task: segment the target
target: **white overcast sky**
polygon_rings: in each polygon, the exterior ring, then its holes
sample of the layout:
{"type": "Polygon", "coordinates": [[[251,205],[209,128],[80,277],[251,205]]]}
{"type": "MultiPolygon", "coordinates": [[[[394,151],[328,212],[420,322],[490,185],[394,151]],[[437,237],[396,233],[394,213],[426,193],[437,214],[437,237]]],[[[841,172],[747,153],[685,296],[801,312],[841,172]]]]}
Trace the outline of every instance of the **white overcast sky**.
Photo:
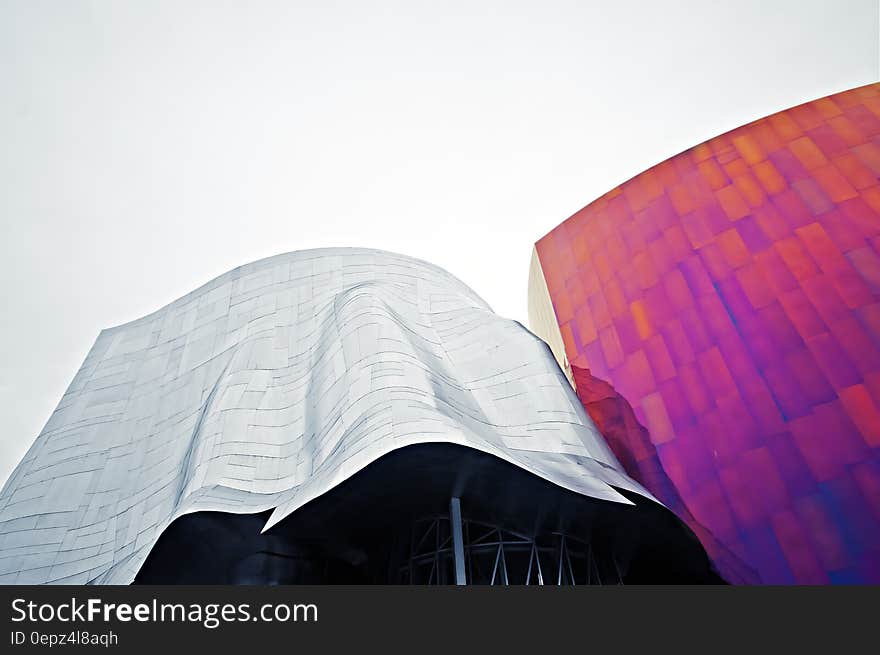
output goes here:
{"type": "Polygon", "coordinates": [[[878,80],[878,0],[508,1],[165,2],[0,0],[0,482],[4,480],[45,423],[101,329],[145,315],[233,267],[278,252],[323,246],[370,246],[420,257],[455,273],[503,315],[525,322],[527,274],[532,243],[576,210],[631,176],[687,147],[761,116],[819,96],[878,80]]]}

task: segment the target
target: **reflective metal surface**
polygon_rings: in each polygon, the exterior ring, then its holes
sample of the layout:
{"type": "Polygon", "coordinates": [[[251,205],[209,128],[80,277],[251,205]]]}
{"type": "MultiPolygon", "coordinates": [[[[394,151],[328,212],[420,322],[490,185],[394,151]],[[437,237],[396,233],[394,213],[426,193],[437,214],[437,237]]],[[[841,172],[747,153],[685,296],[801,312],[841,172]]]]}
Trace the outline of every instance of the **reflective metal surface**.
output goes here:
{"type": "Polygon", "coordinates": [[[497,316],[468,287],[435,266],[403,256],[365,249],[328,249],[284,254],[237,268],[146,317],[102,331],[54,413],[0,494],[0,583],[131,583],[164,529],[178,516],[205,511],[251,514],[269,511],[265,530],[384,455],[408,445],[437,442],[455,444],[485,452],[581,495],[615,503],[632,504],[612,486],[651,498],[646,490],[626,476],[591,422],[545,344],[517,323],[497,316]]]}

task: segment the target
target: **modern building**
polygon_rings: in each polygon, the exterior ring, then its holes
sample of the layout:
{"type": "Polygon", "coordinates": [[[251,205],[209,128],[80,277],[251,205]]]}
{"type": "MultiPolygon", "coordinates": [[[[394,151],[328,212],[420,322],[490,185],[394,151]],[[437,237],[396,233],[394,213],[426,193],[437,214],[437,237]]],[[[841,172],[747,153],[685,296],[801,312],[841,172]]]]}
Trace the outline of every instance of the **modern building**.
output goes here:
{"type": "Polygon", "coordinates": [[[500,318],[466,286],[442,270],[421,261],[375,250],[331,249],[289,253],[242,266],[141,319],[102,331],[42,432],[0,492],[0,583],[271,583],[326,582],[556,584],[720,581],[698,539],[677,517],[625,473],[582,406],[545,343],[516,322],[500,318]]]}
{"type": "Polygon", "coordinates": [[[763,583],[880,583],[880,154],[880,85],[873,84],[810,102],[751,123],[696,146],[640,174],[586,206],[537,242],[531,264],[530,326],[549,343],[583,403],[628,473],[681,517],[698,534],[722,574],[730,580],[753,570],[763,583]]]}

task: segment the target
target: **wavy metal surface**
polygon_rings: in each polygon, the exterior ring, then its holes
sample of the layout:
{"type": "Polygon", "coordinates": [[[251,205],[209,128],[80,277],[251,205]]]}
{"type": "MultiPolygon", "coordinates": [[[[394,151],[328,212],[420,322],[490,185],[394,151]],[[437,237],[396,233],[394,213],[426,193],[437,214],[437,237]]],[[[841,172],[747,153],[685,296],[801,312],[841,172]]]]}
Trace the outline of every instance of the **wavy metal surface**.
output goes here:
{"type": "Polygon", "coordinates": [[[611,486],[653,497],[625,474],[572,391],[546,345],[519,324],[495,315],[471,289],[437,267],[400,255],[365,249],[325,249],[281,255],[236,268],[143,319],[102,331],[49,421],[0,493],[0,583],[130,583],[160,534],[176,517],[203,509],[245,514],[273,509],[267,528],[392,450],[416,443],[441,442],[459,444],[487,452],[575,492],[612,502],[632,504],[611,486]]]}

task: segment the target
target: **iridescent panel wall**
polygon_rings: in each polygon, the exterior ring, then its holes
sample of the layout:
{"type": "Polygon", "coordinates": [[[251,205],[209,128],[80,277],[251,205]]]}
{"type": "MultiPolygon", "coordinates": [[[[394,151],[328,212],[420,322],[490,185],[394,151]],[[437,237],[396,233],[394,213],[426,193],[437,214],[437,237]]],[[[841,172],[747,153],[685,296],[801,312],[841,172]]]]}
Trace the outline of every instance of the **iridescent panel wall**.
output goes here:
{"type": "MultiPolygon", "coordinates": [[[[826,97],[755,121],[677,155],[615,188],[569,218],[537,243],[535,265],[543,277],[564,348],[563,367],[569,366],[580,398],[599,426],[608,421],[589,381],[601,380],[631,407],[636,420],[632,429],[617,428],[608,442],[629,472],[691,524],[728,578],[742,580],[733,562],[741,561],[764,583],[880,583],[880,168],[880,85],[875,84],[826,97]]],[[[530,305],[542,304],[542,294],[531,293],[530,305]]]]}

